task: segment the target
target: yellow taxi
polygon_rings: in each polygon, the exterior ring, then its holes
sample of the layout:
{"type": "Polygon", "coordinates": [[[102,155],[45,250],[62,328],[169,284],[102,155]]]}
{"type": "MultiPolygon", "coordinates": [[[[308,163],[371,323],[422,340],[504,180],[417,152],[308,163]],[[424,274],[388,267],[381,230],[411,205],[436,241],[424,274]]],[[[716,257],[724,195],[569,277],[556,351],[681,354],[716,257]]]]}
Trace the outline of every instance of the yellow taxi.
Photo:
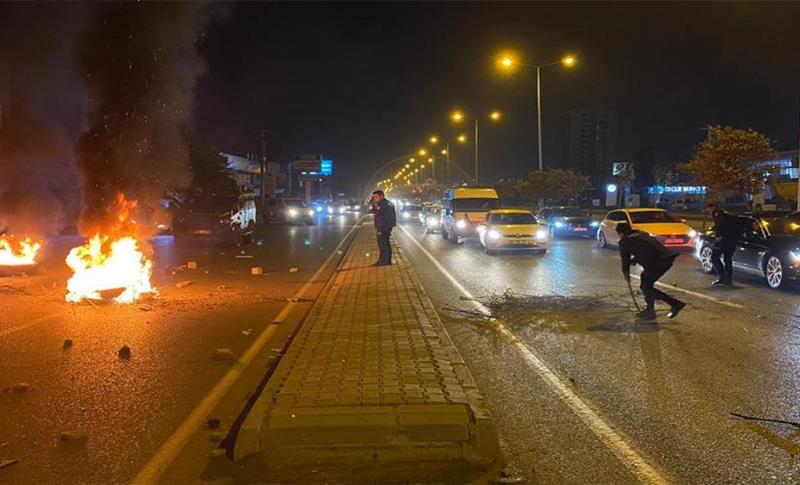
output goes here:
{"type": "Polygon", "coordinates": [[[500,250],[533,250],[543,253],[547,251],[548,233],[546,224],[536,218],[531,211],[520,209],[496,209],[488,212],[483,221],[478,227],[479,240],[488,255],[500,250]]]}
{"type": "Polygon", "coordinates": [[[648,233],[668,248],[679,250],[693,250],[696,244],[698,233],[682,220],[677,219],[665,210],[656,208],[629,208],[610,211],[601,223],[597,235],[598,246],[605,247],[618,244],[619,237],[615,229],[619,223],[628,223],[633,229],[648,233]]]}

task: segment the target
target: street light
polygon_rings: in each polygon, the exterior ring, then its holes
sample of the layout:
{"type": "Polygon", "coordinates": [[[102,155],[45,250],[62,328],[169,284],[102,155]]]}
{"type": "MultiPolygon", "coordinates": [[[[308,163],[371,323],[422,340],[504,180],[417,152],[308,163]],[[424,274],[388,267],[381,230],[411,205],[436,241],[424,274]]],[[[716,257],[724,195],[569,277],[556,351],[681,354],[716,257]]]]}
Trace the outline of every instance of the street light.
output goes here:
{"type": "Polygon", "coordinates": [[[454,123],[459,123],[463,122],[465,117],[464,116],[463,112],[459,110],[456,110],[451,113],[450,118],[454,123]]]}
{"type": "Polygon", "coordinates": [[[425,148],[420,148],[418,152],[418,153],[420,156],[424,156],[427,155],[427,152],[425,148]]]}
{"type": "Polygon", "coordinates": [[[539,171],[543,170],[542,129],[541,90],[541,68],[546,67],[560,65],[566,68],[573,68],[577,63],[577,57],[573,55],[566,55],[559,60],[547,63],[534,65],[521,63],[517,60],[517,56],[513,53],[507,51],[499,54],[496,63],[497,67],[501,72],[510,73],[516,70],[518,66],[535,67],[536,71],[537,109],[537,127],[538,161],[539,171]]]}
{"type": "Polygon", "coordinates": [[[438,142],[439,141],[437,136],[431,136],[429,140],[431,144],[437,144],[438,142]]]}
{"type": "Polygon", "coordinates": [[[460,143],[465,143],[467,139],[466,135],[460,134],[462,135],[458,135],[457,140],[460,143]]]}

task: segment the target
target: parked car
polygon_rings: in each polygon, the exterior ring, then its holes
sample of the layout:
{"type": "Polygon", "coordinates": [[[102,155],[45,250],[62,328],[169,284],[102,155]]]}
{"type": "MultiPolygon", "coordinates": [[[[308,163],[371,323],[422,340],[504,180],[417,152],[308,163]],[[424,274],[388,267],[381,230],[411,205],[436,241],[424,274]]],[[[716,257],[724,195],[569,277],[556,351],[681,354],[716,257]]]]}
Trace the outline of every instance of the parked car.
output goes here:
{"type": "Polygon", "coordinates": [[[558,207],[546,207],[540,210],[536,217],[540,220],[547,223],[551,237],[555,237],[561,235],[567,235],[589,237],[594,237],[599,226],[599,222],[592,219],[591,215],[588,211],[575,207],[562,206],[558,207]]]}
{"type": "Polygon", "coordinates": [[[597,240],[600,247],[606,247],[610,245],[616,246],[620,240],[616,230],[617,223],[626,222],[634,229],[649,233],[667,247],[671,249],[682,250],[694,250],[698,233],[682,220],[677,219],[665,210],[656,208],[629,208],[610,211],[601,223],[597,235],[597,240]]]}
{"type": "Polygon", "coordinates": [[[543,253],[547,251],[548,234],[547,225],[537,219],[531,211],[520,209],[500,209],[489,211],[478,228],[479,239],[487,254],[492,254],[500,250],[532,250],[543,253]]]}
{"type": "MultiPolygon", "coordinates": [[[[800,212],[763,212],[745,214],[747,229],[737,247],[733,257],[734,269],[763,277],[770,288],[778,288],[786,285],[788,281],[800,279],[800,212]]],[[[699,236],[696,254],[703,272],[710,274],[714,272],[711,256],[713,245],[713,229],[699,236]]]]}
{"type": "Polygon", "coordinates": [[[455,243],[466,237],[478,237],[477,227],[485,221],[486,214],[490,211],[500,208],[500,199],[495,189],[487,187],[467,187],[449,188],[444,194],[442,205],[443,209],[442,224],[442,237],[455,243]]]}
{"type": "Polygon", "coordinates": [[[310,225],[314,223],[314,210],[308,206],[304,199],[298,198],[278,198],[269,200],[267,208],[267,219],[272,222],[301,224],[304,223],[310,225]]]}

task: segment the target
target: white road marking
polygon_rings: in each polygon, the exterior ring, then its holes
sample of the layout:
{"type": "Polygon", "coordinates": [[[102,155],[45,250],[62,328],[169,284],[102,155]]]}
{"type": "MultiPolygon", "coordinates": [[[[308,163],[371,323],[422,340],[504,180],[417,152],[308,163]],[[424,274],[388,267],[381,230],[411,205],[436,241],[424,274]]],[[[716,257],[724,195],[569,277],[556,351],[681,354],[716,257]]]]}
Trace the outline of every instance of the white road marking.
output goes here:
{"type": "Polygon", "coordinates": [[[27,322],[24,324],[8,328],[4,330],[0,330],[0,337],[3,337],[25,329],[47,320],[59,317],[64,315],[64,313],[55,313],[36,318],[27,322]]]}
{"type": "MultiPolygon", "coordinates": [[[[497,320],[492,320],[491,325],[498,333],[506,338],[522,355],[524,359],[542,380],[597,437],[640,482],[650,484],[665,484],[670,483],[654,467],[621,436],[598,415],[578,396],[528,348],[501,322],[497,320]]],[[[398,226],[445,277],[455,287],[483,314],[490,316],[492,312],[481,303],[457,280],[402,226],[398,226]]]]}
{"type": "MultiPolygon", "coordinates": [[[[156,484],[165,471],[169,467],[189,441],[194,433],[200,428],[216,406],[263,348],[277,329],[277,324],[284,320],[301,301],[290,301],[269,324],[242,356],[225,374],[192,411],[171,436],[162,445],[145,466],[141,469],[132,482],[133,485],[156,484]]],[[[301,300],[312,284],[316,282],[319,277],[339,253],[342,246],[360,225],[354,225],[310,279],[304,284],[296,294],[293,300],[301,300]]]]}
{"type": "MultiPolygon", "coordinates": [[[[716,298],[705,294],[682,288],[675,286],[657,282],[655,286],[660,288],[678,291],[703,299],[716,303],[738,309],[744,309],[746,306],[733,302],[716,298]]],[[[640,276],[635,274],[631,274],[632,278],[640,279],[640,276]]]]}

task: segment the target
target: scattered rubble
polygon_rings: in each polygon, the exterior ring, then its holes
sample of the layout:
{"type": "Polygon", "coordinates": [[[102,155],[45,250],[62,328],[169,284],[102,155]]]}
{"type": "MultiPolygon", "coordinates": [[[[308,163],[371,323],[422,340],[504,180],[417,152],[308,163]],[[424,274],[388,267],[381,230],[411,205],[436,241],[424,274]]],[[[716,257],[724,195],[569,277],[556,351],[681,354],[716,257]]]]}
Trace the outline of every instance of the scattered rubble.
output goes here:
{"type": "Polygon", "coordinates": [[[290,267],[289,269],[289,273],[297,273],[299,270],[299,268],[297,267],[290,267]]]}
{"type": "Polygon", "coordinates": [[[212,360],[217,361],[230,361],[234,360],[234,353],[230,349],[226,348],[218,348],[214,350],[212,356],[212,360]]]}
{"type": "Polygon", "coordinates": [[[65,445],[79,446],[85,444],[88,440],[88,436],[85,431],[75,430],[61,432],[59,438],[61,443],[65,445]]]}
{"type": "Polygon", "coordinates": [[[253,255],[249,255],[243,254],[241,255],[236,255],[235,258],[238,259],[251,259],[255,257],[253,255]]]}
{"type": "Polygon", "coordinates": [[[186,265],[186,268],[190,270],[194,270],[198,269],[198,265],[197,261],[188,261],[186,265]]]}
{"type": "Polygon", "coordinates": [[[221,420],[218,418],[209,418],[207,421],[207,427],[210,429],[219,429],[221,425],[221,420]]]}
{"type": "Polygon", "coordinates": [[[181,282],[180,282],[175,285],[176,288],[183,288],[188,286],[192,284],[192,281],[190,280],[186,280],[181,282]]]}
{"type": "Polygon", "coordinates": [[[13,465],[20,462],[20,459],[6,459],[2,458],[4,459],[0,459],[0,469],[13,465]]]}
{"type": "Polygon", "coordinates": [[[254,276],[263,274],[263,269],[262,267],[254,266],[256,267],[251,267],[251,275],[255,275],[254,276]]]}
{"type": "Polygon", "coordinates": [[[132,351],[130,347],[126,345],[125,345],[119,349],[117,353],[120,359],[122,359],[127,360],[131,358],[132,351]]]}
{"type": "Polygon", "coordinates": [[[16,383],[12,385],[12,388],[13,392],[20,394],[26,393],[31,390],[30,389],[30,385],[29,384],[24,382],[19,382],[21,383],[16,383]]]}
{"type": "Polygon", "coordinates": [[[242,331],[241,333],[246,336],[249,336],[253,335],[254,332],[252,328],[248,328],[248,329],[242,331]]]}
{"type": "Polygon", "coordinates": [[[73,348],[74,347],[74,343],[73,340],[69,339],[65,339],[62,345],[62,349],[65,350],[69,350],[73,348]]]}
{"type": "Polygon", "coordinates": [[[218,285],[217,288],[218,291],[221,291],[226,290],[231,288],[225,285],[218,285]]]}
{"type": "Polygon", "coordinates": [[[289,297],[285,299],[287,300],[285,301],[290,302],[298,302],[298,298],[296,297],[289,297]]]}

